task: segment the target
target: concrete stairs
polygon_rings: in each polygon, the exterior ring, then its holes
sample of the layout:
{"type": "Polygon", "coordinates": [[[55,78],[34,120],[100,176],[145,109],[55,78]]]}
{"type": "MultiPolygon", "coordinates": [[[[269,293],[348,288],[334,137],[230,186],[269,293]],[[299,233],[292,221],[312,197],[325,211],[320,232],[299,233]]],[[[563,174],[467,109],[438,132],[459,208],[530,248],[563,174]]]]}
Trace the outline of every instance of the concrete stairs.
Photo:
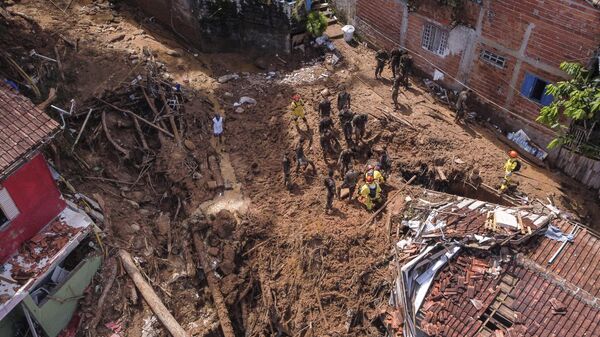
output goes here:
{"type": "Polygon", "coordinates": [[[312,4],[312,10],[317,10],[323,13],[328,19],[328,24],[331,25],[337,23],[337,19],[334,14],[330,7],[329,3],[323,0],[314,0],[312,4]]]}
{"type": "Polygon", "coordinates": [[[323,13],[327,17],[328,21],[328,27],[325,33],[329,38],[334,39],[338,39],[343,37],[343,33],[337,19],[335,15],[331,9],[330,4],[325,0],[314,0],[312,4],[312,10],[317,10],[323,13]]]}

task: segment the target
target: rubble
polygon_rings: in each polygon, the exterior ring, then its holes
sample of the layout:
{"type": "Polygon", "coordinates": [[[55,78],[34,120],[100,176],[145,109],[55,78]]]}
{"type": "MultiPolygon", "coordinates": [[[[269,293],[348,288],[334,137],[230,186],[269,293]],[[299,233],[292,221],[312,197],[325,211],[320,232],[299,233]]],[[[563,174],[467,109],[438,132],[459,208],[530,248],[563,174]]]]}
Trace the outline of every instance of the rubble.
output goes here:
{"type": "MultiPolygon", "coordinates": [[[[434,97],[417,85],[403,93],[410,110],[392,112],[387,101],[388,82],[371,80],[372,54],[361,45],[355,49],[326,40],[336,51],[309,61],[262,56],[257,62],[263,72],[249,72],[238,55],[229,63],[226,55],[187,54],[188,47],[158,42],[171,36],[148,18],[127,17],[127,9],[118,10],[100,1],[73,10],[73,30],[59,20],[47,20],[57,40],[67,82],[61,81],[56,63],[11,51],[10,56],[32,81],[23,76],[13,64],[8,76],[31,87],[24,90],[43,101],[51,87],[58,87],[57,107],[75,97],[78,104],[72,116],[65,116],[67,134],[60,141],[56,162],[62,162],[62,173],[87,195],[97,194],[104,222],[108,252],[123,248],[131,254],[140,273],[179,324],[194,336],[219,334],[220,327],[229,325],[236,335],[382,335],[386,327],[402,330],[407,319],[403,309],[387,304],[393,269],[420,256],[425,243],[440,242],[424,259],[436,254],[441,258],[433,262],[437,275],[419,279],[436,290],[436,299],[428,298],[420,284],[422,302],[415,324],[423,320],[428,331],[440,334],[454,317],[442,308],[441,302],[454,309],[458,299],[462,308],[485,311],[495,293],[481,288],[502,277],[507,271],[505,259],[489,258],[504,247],[521,246],[528,238],[541,236],[544,228],[525,216],[517,227],[494,225],[495,213],[478,214],[479,208],[434,205],[448,197],[419,204],[416,188],[394,192],[404,178],[416,185],[460,194],[483,194],[484,187],[468,189],[466,183],[475,163],[481,169],[475,178],[488,185],[495,185],[504,152],[476,132],[467,131],[426,114],[434,109],[442,120],[452,117],[450,110],[433,105],[434,97]],[[316,127],[319,117],[312,112],[325,88],[334,98],[343,82],[352,93],[354,111],[371,113],[368,133],[375,149],[385,142],[395,158],[388,205],[374,216],[365,214],[356,204],[334,201],[338,212],[328,216],[320,213],[322,193],[318,176],[296,176],[291,193],[278,187],[281,157],[301,135],[290,125],[287,108],[291,94],[300,93],[306,101],[309,124],[316,127]],[[229,189],[240,191],[252,201],[248,214],[215,212],[214,216],[195,213],[200,205],[229,189]],[[210,121],[215,112],[224,112],[228,121],[223,148],[213,149],[210,121]],[[191,242],[194,232],[205,245],[209,266],[203,267],[191,242]],[[450,267],[457,275],[446,278],[444,289],[435,282],[450,267]],[[420,237],[406,236],[402,220],[420,232],[420,237]],[[233,110],[234,97],[249,98],[241,104],[233,110]],[[244,181],[243,186],[228,178],[232,176],[244,181]],[[227,315],[231,324],[220,321],[227,315]],[[221,295],[214,300],[215,287],[221,295]]],[[[105,335],[115,334],[166,335],[127,275],[119,275],[106,300],[98,328],[90,334],[105,335]]],[[[93,319],[100,292],[89,294],[82,314],[84,321],[93,319]]],[[[520,188],[530,193],[544,194],[551,189],[526,180],[520,188]]],[[[492,333],[518,336],[524,325],[517,322],[514,327],[492,333]]],[[[224,198],[215,208],[233,206],[240,200],[224,198]]],[[[567,243],[555,261],[572,253],[573,244],[567,243]]],[[[316,160],[318,172],[326,172],[329,162],[316,160]]],[[[307,153],[317,159],[321,151],[313,144],[307,153]]],[[[39,46],[40,53],[52,56],[53,46],[46,50],[39,46]]],[[[588,233],[582,232],[573,238],[590,240],[588,233]]],[[[50,45],[55,41],[39,29],[50,45]]],[[[106,280],[110,275],[105,270],[98,279],[106,280]]],[[[28,11],[36,21],[41,13],[28,11]]],[[[308,133],[309,142],[319,135],[308,133]]],[[[368,157],[356,161],[359,168],[368,157]]],[[[449,92],[438,97],[447,101],[449,92]]],[[[565,234],[572,228],[560,226],[565,234]]],[[[25,3],[19,9],[33,8],[25,3]]]]}

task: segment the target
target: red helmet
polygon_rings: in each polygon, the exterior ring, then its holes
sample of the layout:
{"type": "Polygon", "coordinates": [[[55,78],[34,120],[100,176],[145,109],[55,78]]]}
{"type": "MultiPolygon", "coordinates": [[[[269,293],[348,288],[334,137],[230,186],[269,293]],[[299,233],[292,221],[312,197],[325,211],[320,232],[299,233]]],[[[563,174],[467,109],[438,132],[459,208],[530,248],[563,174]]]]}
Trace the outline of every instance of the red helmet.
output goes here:
{"type": "Polygon", "coordinates": [[[372,175],[368,175],[366,178],[366,182],[369,183],[373,183],[374,181],[374,177],[372,175]]]}
{"type": "Polygon", "coordinates": [[[292,96],[292,99],[295,101],[299,101],[301,98],[302,97],[298,94],[296,94],[292,96]]]}
{"type": "Polygon", "coordinates": [[[510,151],[509,151],[508,155],[510,155],[508,156],[512,158],[516,158],[518,157],[518,153],[516,151],[512,150],[510,151]]]}

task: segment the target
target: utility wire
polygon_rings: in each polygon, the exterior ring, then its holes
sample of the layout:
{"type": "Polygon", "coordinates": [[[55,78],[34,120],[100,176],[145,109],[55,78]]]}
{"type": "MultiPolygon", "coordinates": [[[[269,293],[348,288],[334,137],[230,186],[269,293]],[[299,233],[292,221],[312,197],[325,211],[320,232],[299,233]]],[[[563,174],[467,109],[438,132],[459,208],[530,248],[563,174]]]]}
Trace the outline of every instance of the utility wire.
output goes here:
{"type": "MultiPolygon", "coordinates": [[[[540,125],[534,123],[522,116],[498,104],[491,99],[487,97],[482,93],[480,91],[473,88],[462,82],[426,58],[415,51],[405,46],[401,46],[395,41],[383,34],[379,34],[396,46],[400,47],[409,51],[416,56],[420,58],[432,66],[436,69],[463,86],[473,91],[477,95],[493,105],[504,111],[508,113],[512,116],[523,121],[528,125],[535,127],[540,125]]],[[[520,94],[520,91],[513,87],[509,83],[509,87],[516,91],[520,94]]],[[[370,26],[371,25],[362,22],[371,28],[374,28],[370,26]]]]}

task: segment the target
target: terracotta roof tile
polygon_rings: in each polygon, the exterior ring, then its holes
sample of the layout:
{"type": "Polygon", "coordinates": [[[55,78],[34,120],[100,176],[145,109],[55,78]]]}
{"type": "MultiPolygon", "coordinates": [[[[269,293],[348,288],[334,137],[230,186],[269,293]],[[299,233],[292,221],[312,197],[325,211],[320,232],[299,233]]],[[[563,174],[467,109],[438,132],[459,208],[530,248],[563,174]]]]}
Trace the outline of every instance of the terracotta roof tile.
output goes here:
{"type": "Polygon", "coordinates": [[[54,132],[58,129],[59,124],[42,111],[35,107],[31,101],[16,92],[4,84],[0,84],[0,173],[4,171],[21,157],[25,155],[37,145],[41,143],[45,140],[54,132]]]}

